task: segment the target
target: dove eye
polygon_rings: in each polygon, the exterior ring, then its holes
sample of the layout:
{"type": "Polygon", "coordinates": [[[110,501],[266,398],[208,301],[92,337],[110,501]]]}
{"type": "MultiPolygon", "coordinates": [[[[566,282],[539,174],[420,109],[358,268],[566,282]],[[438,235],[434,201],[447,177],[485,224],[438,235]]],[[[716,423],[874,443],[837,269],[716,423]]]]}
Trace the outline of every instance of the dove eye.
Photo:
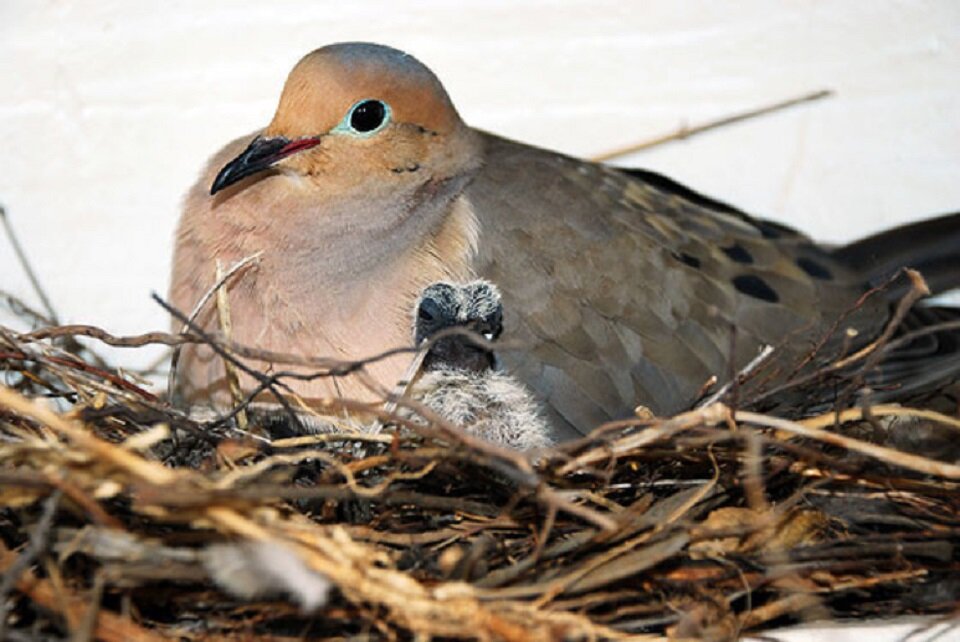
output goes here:
{"type": "Polygon", "coordinates": [[[423,322],[428,323],[432,323],[441,319],[443,312],[439,304],[433,298],[426,298],[422,300],[418,309],[418,319],[423,322]]]}
{"type": "Polygon", "coordinates": [[[432,313],[423,306],[418,310],[418,315],[419,319],[427,322],[431,322],[435,319],[432,313]]]}
{"type": "Polygon", "coordinates": [[[343,128],[353,133],[370,135],[380,130],[389,120],[391,112],[389,106],[384,102],[373,99],[367,99],[357,103],[350,109],[343,122],[343,128]]]}

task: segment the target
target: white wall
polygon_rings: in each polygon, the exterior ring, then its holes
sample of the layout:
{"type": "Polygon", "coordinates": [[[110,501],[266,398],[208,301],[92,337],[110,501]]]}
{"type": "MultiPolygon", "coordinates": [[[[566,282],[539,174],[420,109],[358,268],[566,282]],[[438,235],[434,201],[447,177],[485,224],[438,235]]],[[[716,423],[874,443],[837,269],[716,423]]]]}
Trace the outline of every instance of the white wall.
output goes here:
{"type": "MultiPolygon", "coordinates": [[[[659,149],[629,161],[667,173],[708,194],[805,229],[821,239],[837,242],[931,213],[960,209],[960,5],[957,1],[815,0],[720,2],[713,0],[601,0],[516,2],[489,0],[359,3],[321,0],[192,2],[5,0],[0,5],[0,140],[3,144],[0,197],[64,321],[94,323],[121,334],[167,327],[166,317],[147,297],[151,289],[165,293],[172,236],[181,196],[208,155],[224,142],[268,122],[287,71],[307,51],[333,41],[356,39],[384,42],[411,51],[438,72],[465,118],[475,125],[573,154],[588,155],[693,123],[824,87],[838,92],[833,99],[659,149]]],[[[4,239],[0,237],[0,288],[37,302],[4,239]]]]}
{"type": "MultiPolygon", "coordinates": [[[[181,196],[208,155],[223,143],[268,122],[287,71],[302,54],[322,44],[351,38],[385,42],[414,53],[439,73],[466,119],[477,126],[575,154],[588,155],[700,121],[827,86],[837,92],[836,98],[662,148],[628,161],[668,173],[702,191],[758,213],[787,221],[829,241],[842,241],[886,225],[960,207],[960,8],[956,1],[715,2],[710,0],[515,2],[485,0],[357,3],[317,1],[170,2],[5,0],[0,6],[0,71],[5,82],[0,101],[0,139],[4,143],[0,196],[63,319],[95,323],[125,334],[166,326],[164,315],[147,297],[150,290],[165,292],[172,235],[181,196]]],[[[0,239],[0,287],[35,301],[4,239],[0,239]]]]}

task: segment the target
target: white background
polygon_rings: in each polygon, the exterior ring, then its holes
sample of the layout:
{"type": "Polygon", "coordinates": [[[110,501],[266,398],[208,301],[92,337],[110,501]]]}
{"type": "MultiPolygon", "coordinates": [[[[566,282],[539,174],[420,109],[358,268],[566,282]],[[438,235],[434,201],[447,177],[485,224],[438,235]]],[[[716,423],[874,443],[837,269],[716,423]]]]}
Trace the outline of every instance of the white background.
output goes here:
{"type": "MultiPolygon", "coordinates": [[[[759,214],[788,222],[823,240],[838,242],[902,221],[960,208],[960,2],[818,1],[721,3],[716,1],[504,2],[486,0],[418,2],[172,2],[3,0],[0,4],[0,142],[0,197],[62,317],[128,333],[166,327],[167,320],[147,293],[167,290],[171,241],[181,198],[206,158],[224,142],[268,123],[287,72],[303,53],[334,40],[360,39],[384,42],[412,52],[439,73],[467,122],[517,138],[578,155],[589,155],[699,122],[820,88],[834,89],[834,98],[681,142],[624,161],[664,172],[701,191],[759,214]]],[[[35,302],[5,240],[0,237],[0,287],[35,302]]]]}
{"type": "MultiPolygon", "coordinates": [[[[147,295],[166,291],[172,238],[181,197],[208,156],[226,141],[268,123],[288,69],[308,50],[338,40],[373,40],[408,50],[437,72],[468,123],[572,154],[587,155],[823,87],[836,91],[834,98],[667,146],[623,161],[661,171],[707,194],[798,227],[825,241],[842,242],[886,226],[960,208],[960,1],[722,1],[708,0],[525,2],[477,0],[417,2],[267,1],[174,2],[1,0],[0,5],[0,145],[0,197],[63,321],[93,323],[120,334],[166,328],[168,320],[147,295]]],[[[37,303],[5,239],[0,237],[0,288],[37,303]]]]}

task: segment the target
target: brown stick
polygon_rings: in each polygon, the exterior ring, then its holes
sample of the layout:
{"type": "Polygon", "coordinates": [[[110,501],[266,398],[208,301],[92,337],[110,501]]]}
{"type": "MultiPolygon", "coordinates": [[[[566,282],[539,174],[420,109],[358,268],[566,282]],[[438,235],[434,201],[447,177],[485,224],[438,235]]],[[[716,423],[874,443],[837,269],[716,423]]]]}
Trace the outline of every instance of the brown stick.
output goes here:
{"type": "Polygon", "coordinates": [[[805,103],[820,100],[833,95],[832,90],[821,90],[729,116],[705,122],[691,127],[683,126],[671,133],[642,142],[613,149],[593,156],[592,160],[602,162],[659,146],[675,141],[683,140],[708,131],[779,111],[805,103]]]}
{"type": "MultiPolygon", "coordinates": [[[[80,360],[46,355],[46,361],[85,372],[98,376],[129,392],[135,393],[147,400],[156,402],[159,398],[140,387],[118,376],[80,360]]],[[[21,352],[0,352],[0,359],[22,360],[29,361],[37,361],[37,357],[21,352]]]]}
{"type": "Polygon", "coordinates": [[[55,324],[59,323],[57,314],[48,298],[23,250],[8,218],[4,207],[0,204],[0,220],[2,223],[9,241],[13,248],[23,269],[46,311],[48,318],[55,324]]]}
{"type": "MultiPolygon", "coordinates": [[[[31,600],[42,608],[63,615],[67,621],[82,622],[90,608],[87,600],[69,592],[65,593],[58,592],[52,585],[50,581],[37,578],[32,571],[26,571],[16,583],[15,588],[28,596],[31,600]]],[[[162,642],[168,638],[139,626],[132,621],[121,617],[113,613],[100,610],[96,615],[96,620],[93,629],[93,638],[110,642],[125,642],[131,640],[141,640],[147,642],[162,642]]],[[[19,556],[5,547],[0,540],[0,570],[5,571],[17,563],[19,556]]]]}
{"type": "Polygon", "coordinates": [[[734,416],[737,421],[774,428],[854,451],[884,462],[922,473],[954,480],[960,479],[960,466],[955,465],[881,446],[811,427],[792,421],[745,411],[737,411],[734,416]]]}

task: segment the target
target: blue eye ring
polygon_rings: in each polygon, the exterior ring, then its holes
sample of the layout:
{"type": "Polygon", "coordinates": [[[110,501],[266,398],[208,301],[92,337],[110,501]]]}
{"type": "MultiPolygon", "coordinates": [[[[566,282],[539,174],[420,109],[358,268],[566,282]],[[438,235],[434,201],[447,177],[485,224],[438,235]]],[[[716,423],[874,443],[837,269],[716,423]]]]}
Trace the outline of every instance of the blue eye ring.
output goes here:
{"type": "Polygon", "coordinates": [[[388,104],[378,99],[364,99],[355,103],[348,111],[341,122],[332,130],[358,137],[369,137],[379,132],[391,121],[392,111],[388,104]]]}

